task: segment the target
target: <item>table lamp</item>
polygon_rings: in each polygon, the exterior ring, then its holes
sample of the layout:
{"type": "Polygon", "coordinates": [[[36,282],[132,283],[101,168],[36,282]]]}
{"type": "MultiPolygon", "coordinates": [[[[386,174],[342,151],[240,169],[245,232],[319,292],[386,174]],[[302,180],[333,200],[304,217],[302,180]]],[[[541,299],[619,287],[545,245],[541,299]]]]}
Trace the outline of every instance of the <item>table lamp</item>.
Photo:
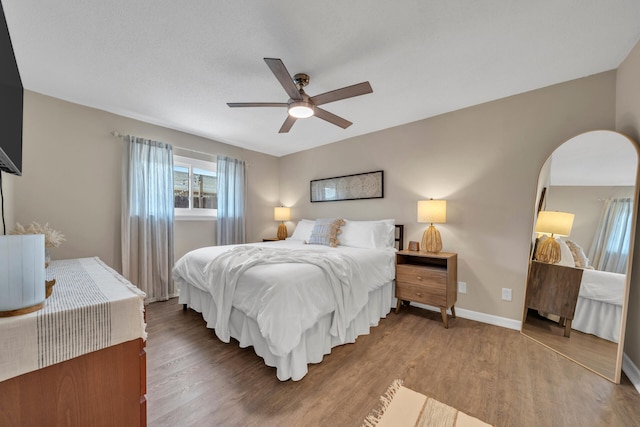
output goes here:
{"type": "Polygon", "coordinates": [[[283,240],[287,238],[288,234],[286,226],[283,222],[290,220],[290,207],[276,207],[274,210],[274,220],[281,221],[280,225],[279,225],[277,233],[277,237],[279,240],[283,240]]]}
{"type": "Polygon", "coordinates": [[[574,214],[564,212],[552,211],[539,211],[534,232],[541,234],[550,235],[547,239],[540,243],[535,252],[535,259],[544,262],[554,264],[561,260],[561,251],[559,243],[555,240],[555,236],[569,236],[571,231],[574,218],[574,214]]]}
{"type": "Polygon", "coordinates": [[[421,223],[430,223],[430,226],[424,231],[421,244],[421,250],[431,253],[439,253],[442,249],[442,243],[440,233],[433,225],[435,223],[446,223],[446,200],[435,200],[431,199],[427,200],[418,201],[418,208],[417,221],[421,223]]]}

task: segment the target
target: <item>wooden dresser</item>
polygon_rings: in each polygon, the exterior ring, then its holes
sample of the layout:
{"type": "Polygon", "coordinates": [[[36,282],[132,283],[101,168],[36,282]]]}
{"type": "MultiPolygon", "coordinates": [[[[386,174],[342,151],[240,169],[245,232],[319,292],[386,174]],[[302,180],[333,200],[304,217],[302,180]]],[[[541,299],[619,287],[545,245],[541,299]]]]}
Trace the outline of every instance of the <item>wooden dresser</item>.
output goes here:
{"type": "Polygon", "coordinates": [[[457,300],[457,254],[442,252],[435,254],[423,252],[403,250],[398,252],[396,256],[396,280],[395,295],[398,300],[396,308],[398,314],[402,301],[410,301],[430,305],[440,308],[442,318],[445,328],[448,328],[447,309],[451,309],[452,318],[455,318],[455,304],[457,300]]]}
{"type": "Polygon", "coordinates": [[[57,279],[52,294],[46,301],[45,307],[39,311],[20,316],[0,318],[0,339],[4,344],[0,350],[0,426],[146,426],[146,360],[145,345],[144,294],[97,258],[84,258],[75,260],[53,261],[47,270],[47,279],[57,279]]]}

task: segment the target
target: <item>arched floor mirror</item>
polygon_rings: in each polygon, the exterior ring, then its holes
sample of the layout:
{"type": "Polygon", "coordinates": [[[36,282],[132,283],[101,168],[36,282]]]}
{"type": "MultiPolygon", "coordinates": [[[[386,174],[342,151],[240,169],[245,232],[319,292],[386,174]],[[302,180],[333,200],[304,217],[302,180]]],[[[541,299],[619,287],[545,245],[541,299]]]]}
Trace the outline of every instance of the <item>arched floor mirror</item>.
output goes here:
{"type": "Polygon", "coordinates": [[[625,327],[636,219],[636,205],[638,197],[638,152],[636,143],[626,136],[613,131],[586,132],[567,141],[555,150],[543,166],[539,175],[537,197],[534,204],[534,226],[521,333],[615,383],[620,381],[625,327]],[[572,223],[558,223],[557,218],[572,218],[572,223]],[[545,218],[556,218],[556,224],[544,223],[545,218]],[[570,214],[562,216],[558,212],[570,214]]]}

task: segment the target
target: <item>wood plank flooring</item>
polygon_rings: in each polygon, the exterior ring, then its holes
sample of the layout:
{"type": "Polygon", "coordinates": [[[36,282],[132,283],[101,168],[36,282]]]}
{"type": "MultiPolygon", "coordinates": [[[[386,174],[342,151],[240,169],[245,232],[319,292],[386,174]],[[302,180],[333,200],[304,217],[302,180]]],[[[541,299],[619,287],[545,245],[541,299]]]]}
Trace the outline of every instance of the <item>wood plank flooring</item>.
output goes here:
{"type": "Polygon", "coordinates": [[[391,313],[367,336],[359,337],[356,343],[334,348],[322,363],[310,366],[308,375],[300,381],[279,382],[273,368],[267,367],[251,348],[240,349],[236,340],[227,345],[219,341],[212,330],[207,329],[201,315],[191,310],[183,312],[176,299],[148,305],[147,380],[148,422],[150,427],[161,426],[358,426],[371,410],[378,407],[379,398],[394,379],[403,379],[406,386],[497,426],[640,426],[640,396],[624,374],[620,385],[615,385],[515,331],[459,318],[450,320],[450,329],[443,329],[440,314],[408,306],[398,314],[391,313]]]}
{"type": "Polygon", "coordinates": [[[529,312],[523,330],[526,335],[548,347],[561,353],[573,360],[591,369],[609,379],[615,379],[615,372],[618,344],[613,342],[602,339],[594,335],[587,334],[572,329],[570,338],[564,337],[564,329],[555,322],[540,316],[533,312],[529,312]]]}

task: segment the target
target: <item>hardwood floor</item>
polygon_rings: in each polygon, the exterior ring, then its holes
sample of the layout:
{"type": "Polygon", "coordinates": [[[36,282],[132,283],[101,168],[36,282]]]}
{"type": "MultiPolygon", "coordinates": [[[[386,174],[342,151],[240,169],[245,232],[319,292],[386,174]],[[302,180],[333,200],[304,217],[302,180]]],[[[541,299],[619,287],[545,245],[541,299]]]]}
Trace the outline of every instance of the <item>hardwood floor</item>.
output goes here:
{"type": "Polygon", "coordinates": [[[614,379],[618,346],[617,343],[605,340],[590,334],[586,334],[576,330],[572,330],[570,339],[564,336],[564,329],[555,322],[540,316],[532,310],[528,315],[523,330],[526,335],[539,342],[581,364],[592,369],[607,378],[614,379]]]}
{"type": "Polygon", "coordinates": [[[201,315],[191,310],[184,312],[175,299],[148,305],[147,380],[148,426],[358,426],[371,410],[378,407],[379,398],[394,379],[403,379],[406,386],[497,426],[640,426],[640,396],[624,374],[620,385],[616,385],[572,362],[515,331],[459,318],[450,320],[450,329],[444,329],[439,313],[408,306],[398,314],[391,313],[367,336],[359,337],[356,343],[337,347],[320,364],[310,365],[308,375],[298,382],[277,380],[274,368],[267,367],[251,348],[240,349],[236,340],[227,345],[219,341],[212,330],[207,329],[201,315]]]}

